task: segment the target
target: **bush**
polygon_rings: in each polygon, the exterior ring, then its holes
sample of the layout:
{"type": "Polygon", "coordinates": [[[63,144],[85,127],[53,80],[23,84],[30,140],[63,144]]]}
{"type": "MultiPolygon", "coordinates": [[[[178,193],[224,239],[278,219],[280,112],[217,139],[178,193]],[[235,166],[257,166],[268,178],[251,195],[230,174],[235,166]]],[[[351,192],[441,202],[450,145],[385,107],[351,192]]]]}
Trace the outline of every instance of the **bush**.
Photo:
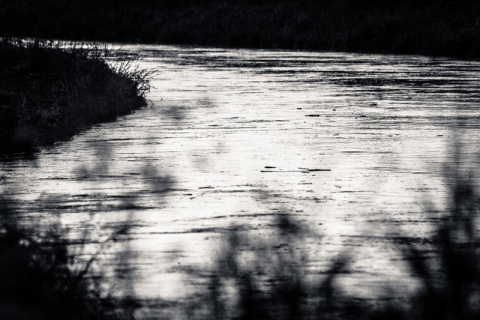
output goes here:
{"type": "Polygon", "coordinates": [[[114,68],[107,64],[104,57],[109,53],[107,49],[94,46],[82,46],[74,45],[65,48],[54,42],[36,40],[31,42],[9,39],[3,39],[0,43],[0,153],[36,150],[40,146],[68,138],[87,127],[100,122],[113,120],[118,116],[127,114],[134,110],[146,105],[145,94],[149,89],[149,72],[132,67],[129,62],[121,62],[114,68]]]}

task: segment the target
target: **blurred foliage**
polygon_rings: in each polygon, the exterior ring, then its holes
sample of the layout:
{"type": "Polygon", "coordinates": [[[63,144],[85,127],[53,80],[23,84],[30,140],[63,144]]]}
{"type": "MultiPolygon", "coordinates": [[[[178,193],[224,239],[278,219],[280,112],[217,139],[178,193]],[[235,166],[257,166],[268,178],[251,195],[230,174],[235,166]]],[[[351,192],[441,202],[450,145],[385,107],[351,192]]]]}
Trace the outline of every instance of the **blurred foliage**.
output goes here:
{"type": "MultiPolygon", "coordinates": [[[[91,245],[91,235],[86,233],[75,244],[82,251],[72,254],[72,244],[66,238],[66,229],[59,223],[54,223],[45,230],[22,226],[14,210],[15,204],[14,200],[3,197],[0,202],[0,319],[9,320],[67,320],[72,319],[87,320],[126,320],[133,319],[132,312],[128,312],[128,301],[112,297],[106,287],[104,278],[100,268],[96,265],[98,257],[104,245],[116,240],[118,233],[114,233],[107,239],[100,244],[97,253],[88,253],[87,246],[91,245]],[[88,258],[82,259],[85,254],[88,258]]],[[[54,220],[60,218],[53,215],[54,220]]]]}
{"type": "MultiPolygon", "coordinates": [[[[311,255],[311,246],[322,246],[322,237],[295,220],[295,216],[281,211],[269,225],[269,232],[261,234],[248,231],[240,226],[231,228],[210,270],[199,270],[192,266],[185,269],[192,278],[207,274],[208,283],[196,298],[178,302],[175,312],[171,312],[171,306],[158,301],[156,308],[164,308],[177,318],[200,319],[356,319],[372,320],[389,319],[417,319],[472,320],[480,317],[480,282],[478,221],[480,204],[476,172],[478,157],[473,159],[474,164],[465,164],[460,142],[456,141],[452,150],[453,161],[445,166],[446,184],[449,188],[450,201],[445,215],[438,220],[438,226],[427,251],[415,243],[403,242],[396,247],[405,257],[397,263],[406,263],[420,287],[412,296],[406,296],[402,303],[380,301],[374,306],[350,295],[337,281],[341,276],[355,271],[350,269],[351,254],[347,251],[334,253],[324,264],[328,266],[325,271],[312,268],[320,258],[311,255]]],[[[134,319],[134,309],[143,306],[130,297],[121,301],[110,296],[104,285],[106,279],[102,274],[101,262],[95,269],[98,254],[102,249],[102,243],[96,252],[75,253],[61,224],[48,223],[52,227],[46,230],[24,223],[14,209],[16,205],[13,199],[2,198],[0,204],[0,319],[134,319]]],[[[171,177],[162,175],[150,164],[141,171],[152,191],[162,197],[175,183],[171,177]]],[[[79,170],[83,180],[103,175],[108,169],[101,159],[110,157],[110,150],[103,148],[99,150],[96,166],[79,170]]],[[[103,243],[114,241],[128,234],[130,217],[121,228],[108,237],[103,243]]],[[[133,257],[128,251],[118,255],[118,262],[124,266],[131,265],[133,257]]],[[[85,248],[96,235],[85,234],[76,247],[85,248]]],[[[135,208],[135,195],[118,208],[135,208]]],[[[148,319],[166,318],[145,312],[148,319]]]]}
{"type": "Polygon", "coordinates": [[[345,292],[345,287],[340,288],[337,281],[345,273],[356,272],[349,267],[353,252],[338,252],[327,263],[330,267],[320,272],[310,269],[320,258],[311,255],[306,245],[322,246],[322,237],[313,233],[305,226],[295,221],[294,215],[280,214],[271,225],[273,234],[265,236],[245,231],[239,226],[226,237],[224,246],[214,264],[209,287],[199,298],[188,318],[203,319],[363,319],[367,320],[394,319],[399,320],[414,319],[471,320],[480,318],[480,263],[479,259],[480,237],[479,232],[480,194],[478,190],[477,164],[478,158],[474,156],[473,163],[467,164],[460,142],[456,140],[452,149],[453,161],[445,165],[445,180],[450,199],[445,215],[438,217],[436,230],[428,246],[422,246],[408,241],[395,245],[404,258],[397,261],[399,268],[404,263],[411,271],[411,275],[419,285],[413,295],[408,294],[401,300],[367,302],[345,292]]]}

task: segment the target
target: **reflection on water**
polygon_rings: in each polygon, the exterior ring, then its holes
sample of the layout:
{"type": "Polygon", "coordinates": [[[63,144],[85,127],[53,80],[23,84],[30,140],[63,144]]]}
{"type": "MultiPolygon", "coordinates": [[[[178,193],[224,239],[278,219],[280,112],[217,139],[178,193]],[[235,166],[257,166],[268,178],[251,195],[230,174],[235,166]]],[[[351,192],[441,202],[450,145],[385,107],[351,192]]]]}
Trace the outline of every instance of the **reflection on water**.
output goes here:
{"type": "Polygon", "coordinates": [[[309,258],[304,273],[311,274],[326,272],[341,252],[349,252],[347,273],[336,279],[338,287],[365,299],[386,296],[401,299],[416,286],[408,267],[398,262],[406,257],[394,247],[399,243],[413,244],[426,250],[448,204],[448,187],[444,179],[444,163],[460,152],[462,159],[475,163],[474,147],[478,144],[480,63],[436,58],[249,50],[234,50],[157,46],[123,46],[123,50],[142,56],[141,67],[157,69],[148,107],[113,123],[99,125],[67,142],[42,150],[34,160],[21,158],[1,163],[0,186],[3,192],[19,200],[16,209],[25,224],[49,226],[51,212],[59,213],[62,224],[70,229],[69,237],[76,238],[95,216],[98,234],[122,231],[118,242],[104,253],[105,268],[127,281],[115,283],[120,292],[148,299],[173,299],[200,292],[211,284],[212,262],[228,237],[239,232],[259,241],[250,243],[247,251],[261,252],[265,241],[275,248],[291,248],[292,243],[279,237],[276,221],[287,213],[301,225],[308,226],[309,232],[299,246],[309,258]],[[450,154],[449,144],[455,137],[465,142],[462,151],[450,154]]]}

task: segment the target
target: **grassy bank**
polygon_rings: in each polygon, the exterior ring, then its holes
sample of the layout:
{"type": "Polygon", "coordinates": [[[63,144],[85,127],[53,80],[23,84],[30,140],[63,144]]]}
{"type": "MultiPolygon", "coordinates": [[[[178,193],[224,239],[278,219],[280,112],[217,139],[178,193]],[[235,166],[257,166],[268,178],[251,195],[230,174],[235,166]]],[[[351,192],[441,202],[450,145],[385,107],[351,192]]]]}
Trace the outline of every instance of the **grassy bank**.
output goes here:
{"type": "Polygon", "coordinates": [[[112,120],[146,104],[144,94],[148,89],[147,72],[131,70],[124,64],[115,69],[109,66],[103,58],[104,51],[99,48],[72,47],[62,48],[50,42],[25,42],[14,40],[1,40],[0,45],[0,153],[22,152],[35,150],[40,146],[69,138],[83,129],[100,122],[112,120]]]}
{"type": "Polygon", "coordinates": [[[208,0],[204,1],[184,0],[144,0],[140,1],[94,0],[72,1],[64,0],[14,1],[0,0],[0,35],[17,36],[35,36],[49,38],[176,44],[192,44],[237,47],[275,48],[339,51],[440,55],[467,58],[480,58],[480,2],[473,0],[444,1],[438,0],[394,0],[390,1],[368,0],[255,0],[208,0]]]}

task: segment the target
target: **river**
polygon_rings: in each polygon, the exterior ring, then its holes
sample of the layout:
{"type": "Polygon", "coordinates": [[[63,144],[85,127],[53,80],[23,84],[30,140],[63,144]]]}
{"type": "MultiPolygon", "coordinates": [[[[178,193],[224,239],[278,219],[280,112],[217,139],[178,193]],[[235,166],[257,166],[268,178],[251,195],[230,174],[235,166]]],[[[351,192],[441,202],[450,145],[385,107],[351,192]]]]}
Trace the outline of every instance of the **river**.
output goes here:
{"type": "Polygon", "coordinates": [[[73,239],[87,235],[93,245],[102,242],[116,229],[122,238],[105,249],[103,264],[112,268],[117,276],[123,271],[125,283],[116,282],[116,290],[145,299],[179,299],[205,285],[206,277],[200,270],[208,270],[230,233],[243,232],[257,239],[272,239],[279,246],[290,245],[272,236],[278,216],[289,216],[313,233],[302,247],[310,257],[307,269],[312,273],[328,268],[329,262],[344,251],[351,257],[349,272],[342,276],[339,282],[353,294],[364,297],[377,297],[386,294],[403,296],[415,287],[397,244],[404,242],[427,246],[449,203],[445,164],[454,158],[454,145],[462,142],[461,155],[467,163],[474,163],[479,141],[480,63],[427,57],[259,50],[236,50],[211,48],[141,45],[123,45],[121,49],[140,58],[139,67],[156,70],[149,95],[149,106],[114,122],[98,125],[69,140],[41,150],[34,158],[18,158],[0,163],[0,186],[3,193],[17,199],[17,210],[25,223],[40,229],[57,223],[73,239]]]}

